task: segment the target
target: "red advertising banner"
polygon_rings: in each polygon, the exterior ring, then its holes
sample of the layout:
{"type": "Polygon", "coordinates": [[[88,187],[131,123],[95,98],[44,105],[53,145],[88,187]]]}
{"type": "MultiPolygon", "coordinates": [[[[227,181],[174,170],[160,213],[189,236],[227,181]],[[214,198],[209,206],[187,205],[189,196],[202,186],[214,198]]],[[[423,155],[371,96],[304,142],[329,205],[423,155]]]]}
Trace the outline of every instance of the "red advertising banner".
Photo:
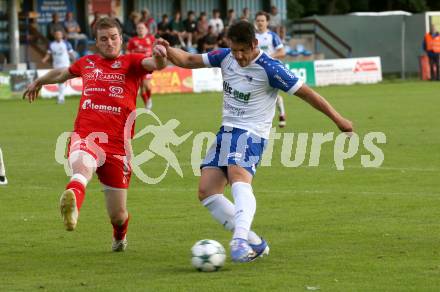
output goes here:
{"type": "Polygon", "coordinates": [[[160,71],[153,72],[151,83],[152,85],[152,93],[174,93],[193,92],[192,69],[185,69],[177,67],[168,67],[160,71]]]}

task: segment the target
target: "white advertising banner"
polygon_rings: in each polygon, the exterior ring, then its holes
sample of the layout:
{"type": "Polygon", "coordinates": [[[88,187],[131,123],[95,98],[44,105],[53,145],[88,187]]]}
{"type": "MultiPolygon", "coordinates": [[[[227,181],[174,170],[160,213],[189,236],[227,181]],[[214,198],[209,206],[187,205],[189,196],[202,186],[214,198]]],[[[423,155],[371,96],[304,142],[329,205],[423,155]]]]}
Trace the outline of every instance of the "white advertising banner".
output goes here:
{"type": "Polygon", "coordinates": [[[315,80],[317,86],[322,86],[336,84],[372,83],[376,83],[382,81],[382,74],[380,57],[367,57],[365,58],[333,59],[329,60],[318,60],[314,62],[315,72],[315,80]]]}
{"type": "MultiPolygon", "coordinates": [[[[77,77],[69,80],[65,82],[66,87],[64,92],[65,96],[80,95],[81,95],[83,86],[82,79],[81,77],[77,77]]],[[[58,95],[58,84],[47,84],[49,85],[44,85],[41,90],[41,96],[44,98],[48,98],[57,97],[58,95]]],[[[43,70],[37,70],[37,73],[38,77],[42,76],[47,73],[50,69],[45,69],[43,70]]]]}
{"type": "Polygon", "coordinates": [[[220,68],[203,68],[199,69],[192,69],[193,87],[193,92],[214,91],[223,91],[223,84],[221,70],[220,68]]]}

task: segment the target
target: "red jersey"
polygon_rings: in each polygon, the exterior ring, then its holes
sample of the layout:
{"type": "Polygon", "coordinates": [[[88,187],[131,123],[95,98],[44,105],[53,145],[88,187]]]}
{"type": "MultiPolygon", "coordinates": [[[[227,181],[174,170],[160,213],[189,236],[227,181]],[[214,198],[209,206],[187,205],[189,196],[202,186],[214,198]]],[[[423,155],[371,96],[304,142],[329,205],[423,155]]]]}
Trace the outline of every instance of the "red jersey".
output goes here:
{"type": "Polygon", "coordinates": [[[153,46],[155,41],[155,37],[151,34],[147,34],[145,38],[141,38],[137,36],[134,37],[130,39],[127,45],[127,49],[131,52],[134,53],[138,53],[146,55],[147,57],[151,57],[153,53],[153,46]]]}
{"type": "Polygon", "coordinates": [[[127,118],[131,112],[136,109],[136,99],[139,86],[144,75],[151,72],[144,69],[141,63],[145,56],[140,54],[132,54],[122,55],[114,59],[106,59],[96,54],[82,57],[69,67],[70,74],[83,77],[83,89],[78,111],[74,127],[74,131],[83,138],[94,132],[105,132],[109,138],[107,143],[98,144],[106,153],[121,154],[125,154],[124,143],[124,129],[127,118]]]}

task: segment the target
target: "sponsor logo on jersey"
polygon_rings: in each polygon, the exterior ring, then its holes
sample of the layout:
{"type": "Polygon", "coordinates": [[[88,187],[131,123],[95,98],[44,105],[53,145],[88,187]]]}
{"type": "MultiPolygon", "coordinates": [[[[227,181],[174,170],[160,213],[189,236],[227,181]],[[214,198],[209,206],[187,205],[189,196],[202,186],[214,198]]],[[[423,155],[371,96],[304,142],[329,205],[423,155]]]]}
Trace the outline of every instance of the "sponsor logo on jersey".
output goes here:
{"type": "Polygon", "coordinates": [[[243,103],[248,103],[250,99],[251,94],[250,92],[246,93],[244,93],[232,88],[228,82],[224,81],[223,82],[223,89],[225,94],[231,98],[232,98],[243,103]]]}
{"type": "Polygon", "coordinates": [[[95,64],[92,60],[88,59],[86,59],[86,60],[88,64],[88,65],[85,66],[86,69],[91,69],[95,68],[95,64]]]}
{"type": "Polygon", "coordinates": [[[94,93],[99,92],[97,93],[101,92],[102,93],[106,91],[104,88],[92,87],[86,87],[84,90],[84,96],[89,96],[94,93]]]}
{"type": "Polygon", "coordinates": [[[276,74],[274,76],[275,80],[276,78],[286,89],[288,86],[287,82],[280,76],[281,75],[276,74]]]}
{"type": "Polygon", "coordinates": [[[106,105],[102,104],[96,104],[91,101],[91,99],[86,99],[81,106],[83,110],[89,110],[87,109],[95,110],[101,112],[108,113],[117,114],[121,113],[121,107],[117,106],[106,105]]]}
{"type": "Polygon", "coordinates": [[[109,89],[111,93],[109,95],[110,97],[123,98],[125,97],[121,94],[123,94],[124,90],[122,87],[116,86],[110,86],[109,89]]]}
{"type": "Polygon", "coordinates": [[[98,80],[108,82],[110,82],[125,83],[125,75],[120,73],[105,73],[100,69],[97,68],[91,72],[84,75],[83,78],[85,80],[98,80]]]}
{"type": "Polygon", "coordinates": [[[121,62],[118,60],[114,62],[111,66],[111,68],[116,69],[121,68],[121,62]]]}
{"type": "Polygon", "coordinates": [[[243,117],[246,112],[246,111],[240,108],[236,107],[235,107],[231,105],[225,101],[224,102],[224,110],[229,111],[233,116],[242,117],[243,117]]]}

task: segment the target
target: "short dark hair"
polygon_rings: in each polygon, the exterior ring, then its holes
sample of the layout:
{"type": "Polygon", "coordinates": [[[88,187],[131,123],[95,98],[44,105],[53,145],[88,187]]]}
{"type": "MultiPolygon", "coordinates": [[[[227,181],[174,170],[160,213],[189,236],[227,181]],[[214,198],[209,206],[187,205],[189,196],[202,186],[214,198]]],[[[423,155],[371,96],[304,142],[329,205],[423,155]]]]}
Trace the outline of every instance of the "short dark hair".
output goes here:
{"type": "Polygon", "coordinates": [[[260,11],[256,13],[255,18],[256,20],[258,16],[265,16],[267,21],[270,21],[270,16],[267,12],[263,11],[260,11]]]}
{"type": "Polygon", "coordinates": [[[230,26],[228,31],[227,36],[233,43],[241,43],[246,44],[252,47],[253,41],[255,38],[255,30],[254,25],[250,23],[247,21],[238,21],[237,23],[233,24],[230,26]]]}
{"type": "Polygon", "coordinates": [[[122,35],[122,29],[119,23],[114,19],[107,17],[105,17],[98,20],[97,21],[94,29],[94,33],[96,37],[97,35],[97,31],[103,29],[113,28],[117,28],[120,35],[122,35]]]}

